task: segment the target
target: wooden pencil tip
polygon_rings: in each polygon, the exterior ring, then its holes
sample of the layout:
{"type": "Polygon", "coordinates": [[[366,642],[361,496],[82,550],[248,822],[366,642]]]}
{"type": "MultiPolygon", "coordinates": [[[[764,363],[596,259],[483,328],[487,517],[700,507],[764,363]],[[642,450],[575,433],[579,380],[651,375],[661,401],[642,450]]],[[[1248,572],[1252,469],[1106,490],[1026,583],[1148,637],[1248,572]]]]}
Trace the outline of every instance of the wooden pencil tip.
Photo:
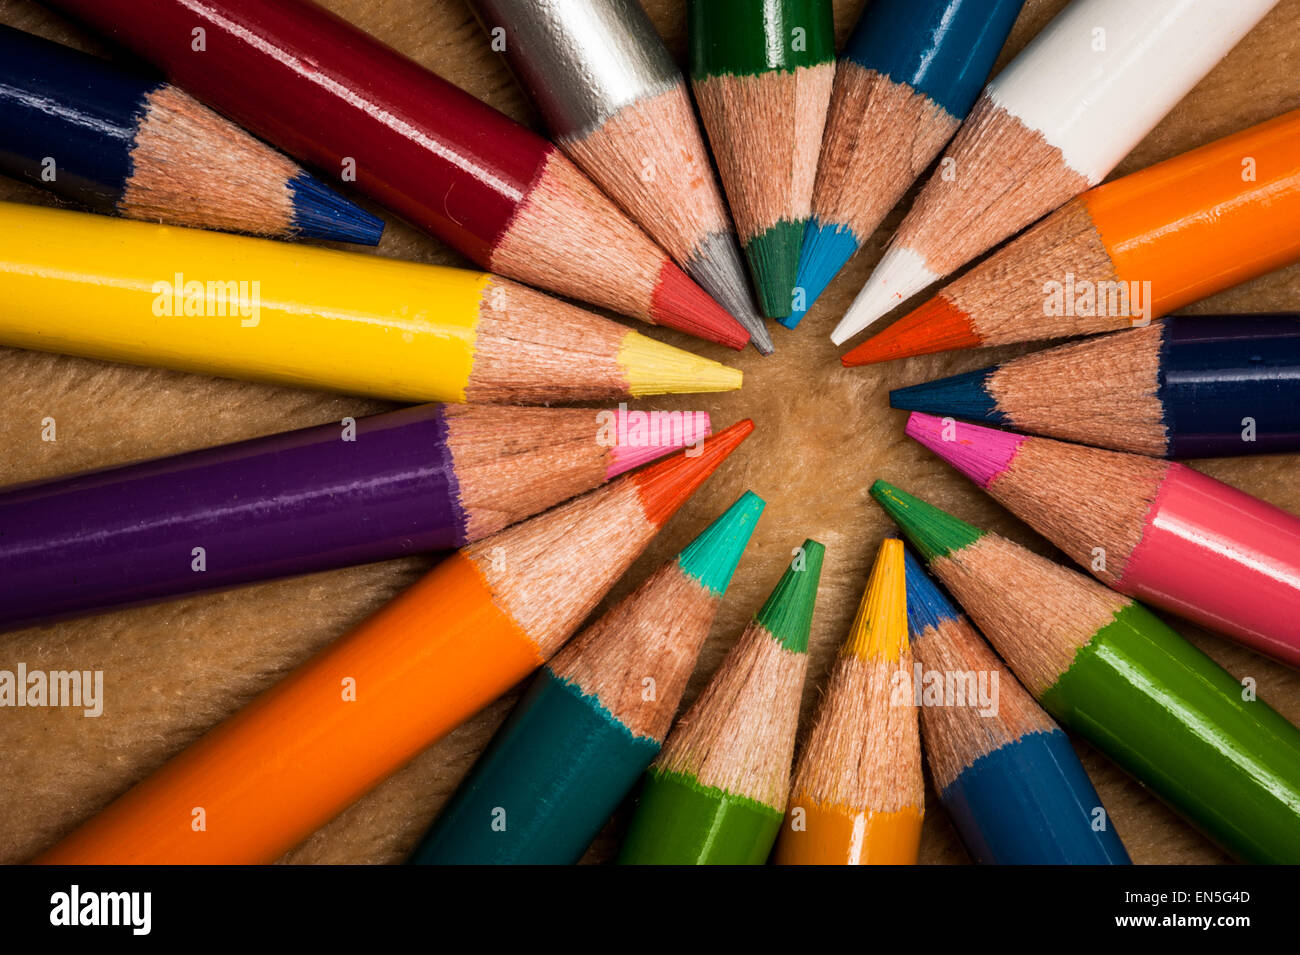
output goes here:
{"type": "Polygon", "coordinates": [[[674,264],[665,257],[652,298],[652,317],[656,324],[673,329],[738,350],[743,349],[750,340],[750,334],[738,321],[674,264]]]}
{"type": "Polygon", "coordinates": [[[980,347],[984,343],[975,331],[969,315],[941,294],[935,296],[885,330],[846,353],[841,359],[843,367],[852,367],[957,349],[980,347]]]}
{"type": "Polygon", "coordinates": [[[726,590],[759,518],[765,507],[765,501],[751,491],[746,491],[738,500],[703,531],[678,557],[678,563],[683,573],[693,578],[714,595],[721,596],[726,590]]]}
{"type": "Polygon", "coordinates": [[[886,538],[881,544],[868,583],[844,648],[848,652],[865,661],[878,660],[898,662],[907,646],[906,590],[903,541],[897,538],[886,538]]]}
{"type": "Polygon", "coordinates": [[[910,551],[905,549],[905,569],[907,614],[910,639],[914,643],[922,639],[927,631],[938,628],[945,621],[958,618],[959,612],[935,581],[910,551]]]}
{"type": "Polygon", "coordinates": [[[648,520],[661,527],[754,429],[753,420],[745,419],[708,438],[697,448],[689,449],[629,476],[638,488],[644,512],[648,520]]]}
{"type": "Polygon", "coordinates": [[[870,489],[870,493],[901,529],[912,544],[928,562],[962,549],[977,541],[985,532],[882,480],[877,480],[870,489]]]}
{"type": "Polygon", "coordinates": [[[788,651],[795,653],[806,653],[815,603],[818,591],[825,550],[824,545],[813,539],[806,539],[763,606],[755,617],[755,621],[764,628],[788,651]]]}

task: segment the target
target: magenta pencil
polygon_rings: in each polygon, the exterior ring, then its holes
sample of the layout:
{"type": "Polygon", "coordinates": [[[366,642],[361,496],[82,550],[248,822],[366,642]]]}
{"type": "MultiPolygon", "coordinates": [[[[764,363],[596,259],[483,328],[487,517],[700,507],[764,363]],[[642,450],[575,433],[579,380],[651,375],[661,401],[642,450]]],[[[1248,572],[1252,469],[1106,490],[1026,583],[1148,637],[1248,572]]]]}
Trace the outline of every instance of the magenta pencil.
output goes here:
{"type": "Polygon", "coordinates": [[[1181,464],[1142,456],[1015,434],[913,412],[906,433],[950,463],[1111,588],[1194,621],[1292,666],[1300,666],[1300,518],[1181,464]]]}

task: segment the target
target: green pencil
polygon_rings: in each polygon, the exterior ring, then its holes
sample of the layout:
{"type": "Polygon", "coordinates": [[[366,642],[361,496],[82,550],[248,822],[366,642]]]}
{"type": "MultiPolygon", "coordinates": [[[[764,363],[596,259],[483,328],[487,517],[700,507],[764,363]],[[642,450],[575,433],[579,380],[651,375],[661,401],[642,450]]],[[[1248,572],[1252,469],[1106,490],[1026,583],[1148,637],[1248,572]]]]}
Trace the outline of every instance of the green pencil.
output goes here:
{"type": "Polygon", "coordinates": [[[697,701],[675,726],[658,758],[648,772],[618,860],[620,864],[761,864],[766,860],[781,823],[788,795],[790,771],[807,660],[807,646],[824,553],[822,544],[807,539],[758,614],[753,619],[697,701]]]}
{"type": "Polygon", "coordinates": [[[689,7],[691,76],[697,100],[764,313],[773,318],[787,317],[793,311],[797,271],[805,225],[811,215],[811,199],[835,71],[834,27],[830,0],[691,0],[689,7]]]}
{"type": "Polygon", "coordinates": [[[575,638],[544,667],[416,849],[411,861],[418,864],[575,864],[659,751],[727,587],[765,505],[763,499],[748,491],[675,558],[662,565],[634,591],[575,638]]]}
{"type": "Polygon", "coordinates": [[[1081,735],[1231,854],[1254,863],[1300,863],[1300,731],[1141,605],[1084,576],[962,521],[880,480],[870,492],[901,528],[1026,687],[1063,724],[1081,735]]]}

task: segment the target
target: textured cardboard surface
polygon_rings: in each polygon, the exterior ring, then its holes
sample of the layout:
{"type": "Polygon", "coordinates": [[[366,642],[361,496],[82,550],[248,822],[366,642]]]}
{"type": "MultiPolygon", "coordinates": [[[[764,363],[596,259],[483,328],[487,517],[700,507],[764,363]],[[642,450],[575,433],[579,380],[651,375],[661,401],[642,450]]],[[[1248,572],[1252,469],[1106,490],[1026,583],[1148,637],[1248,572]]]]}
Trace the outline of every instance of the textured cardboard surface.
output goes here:
{"type": "MultiPolygon", "coordinates": [[[[828,546],[804,708],[805,730],[833,653],[851,621],[879,541],[892,527],[866,493],[874,478],[885,478],[971,520],[1048,553],[1047,545],[958,475],[902,435],[903,414],[887,409],[888,389],[981,366],[1024,349],[960,353],[845,371],[827,336],[874,264],[910,196],[834,284],[795,333],[774,325],[776,356],[740,355],[663,331],[651,334],[745,368],[745,390],[724,396],[643,402],[639,406],[708,409],[718,428],[749,415],[759,430],[670,524],[609,598],[620,598],[748,487],[769,503],[726,599],[686,698],[692,700],[778,577],[792,548],[811,535],[828,546]]],[[[103,669],[107,700],[99,719],[62,709],[0,709],[0,862],[22,862],[59,837],[415,579],[433,561],[414,557],[0,635],[0,669],[103,669]]],[[[25,481],[370,413],[389,407],[370,401],[0,348],[0,484],[25,481]],[[41,421],[48,416],[57,421],[57,442],[41,441],[41,421]]],[[[1285,0],[1125,160],[1116,174],[1132,171],[1300,105],[1300,0],[1285,0]]],[[[376,863],[401,861],[508,710],[514,696],[497,702],[431,748],[285,857],[284,861],[376,863]]],[[[326,5],[519,120],[536,125],[537,118],[459,0],[328,0],[326,5]]],[[[1217,862],[1226,857],[1102,757],[1078,743],[1086,766],[1135,862],[1217,862]]],[[[1259,694],[1292,720],[1300,722],[1300,675],[1179,622],[1174,625],[1239,677],[1255,679],[1259,694]]],[[[1293,456],[1198,463],[1199,468],[1289,510],[1300,512],[1300,490],[1293,456]]],[[[1293,266],[1200,303],[1189,312],[1300,309],[1300,269],[1293,266]]],[[[0,20],[95,52],[110,52],[104,44],[29,0],[0,0],[0,20]]],[[[391,217],[379,254],[420,261],[465,264],[442,245],[391,217]]],[[[968,860],[931,791],[921,852],[924,863],[960,863],[968,860]]],[[[647,8],[679,59],[685,52],[683,0],[647,0],[647,8]]],[[[1064,0],[1028,0],[1000,64],[1064,5],[1064,0]]],[[[3,180],[0,200],[52,203],[35,189],[3,180]]],[[[609,858],[624,820],[616,817],[589,854],[591,861],[609,858]]],[[[861,0],[835,0],[840,42],[862,7],[861,0]]]]}

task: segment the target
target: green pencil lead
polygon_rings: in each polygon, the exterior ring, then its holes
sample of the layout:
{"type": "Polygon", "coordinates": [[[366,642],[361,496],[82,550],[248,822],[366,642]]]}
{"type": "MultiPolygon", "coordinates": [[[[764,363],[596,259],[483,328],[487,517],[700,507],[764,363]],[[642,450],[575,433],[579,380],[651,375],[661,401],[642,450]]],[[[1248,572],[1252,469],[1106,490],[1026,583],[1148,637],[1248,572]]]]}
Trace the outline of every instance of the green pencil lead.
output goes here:
{"type": "Polygon", "coordinates": [[[747,491],[691,542],[678,557],[678,565],[684,573],[694,578],[706,589],[719,597],[725,592],[756,525],[765,507],[765,501],[751,491],[747,491]]]}
{"type": "Polygon", "coordinates": [[[806,654],[814,607],[818,591],[825,549],[821,543],[808,538],[804,543],[763,606],[755,617],[755,621],[764,627],[787,651],[806,654]]]}
{"type": "Polygon", "coordinates": [[[922,500],[913,496],[882,480],[877,480],[869,491],[879,504],[899,526],[927,562],[962,549],[976,542],[985,532],[922,500]]]}

